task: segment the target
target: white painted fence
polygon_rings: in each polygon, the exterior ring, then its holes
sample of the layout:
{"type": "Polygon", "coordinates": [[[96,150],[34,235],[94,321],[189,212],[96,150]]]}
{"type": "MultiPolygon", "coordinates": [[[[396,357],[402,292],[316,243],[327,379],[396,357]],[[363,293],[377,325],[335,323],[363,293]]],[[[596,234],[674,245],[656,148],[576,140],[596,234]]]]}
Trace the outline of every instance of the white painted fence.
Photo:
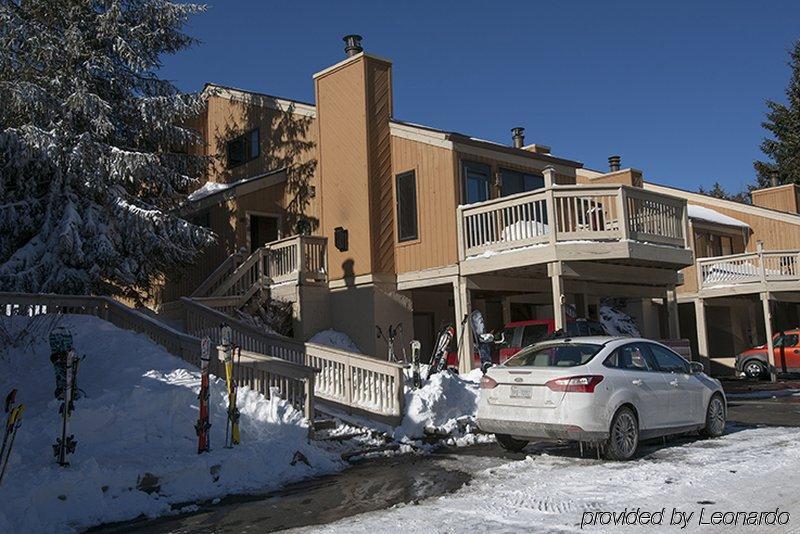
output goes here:
{"type": "Polygon", "coordinates": [[[697,260],[697,266],[698,286],[701,290],[716,287],[746,284],[768,283],[774,281],[789,281],[800,280],[800,250],[784,250],[782,251],[763,251],[715,257],[701,258],[697,260]]]}

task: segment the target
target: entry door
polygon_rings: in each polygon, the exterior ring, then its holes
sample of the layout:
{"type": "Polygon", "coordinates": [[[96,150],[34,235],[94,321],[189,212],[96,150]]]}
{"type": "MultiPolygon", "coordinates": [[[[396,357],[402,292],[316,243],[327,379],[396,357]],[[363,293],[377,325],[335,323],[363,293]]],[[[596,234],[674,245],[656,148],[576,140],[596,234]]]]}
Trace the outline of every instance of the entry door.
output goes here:
{"type": "Polygon", "coordinates": [[[278,218],[271,216],[263,216],[250,214],[250,245],[251,253],[267,243],[278,240],[278,218]]]}

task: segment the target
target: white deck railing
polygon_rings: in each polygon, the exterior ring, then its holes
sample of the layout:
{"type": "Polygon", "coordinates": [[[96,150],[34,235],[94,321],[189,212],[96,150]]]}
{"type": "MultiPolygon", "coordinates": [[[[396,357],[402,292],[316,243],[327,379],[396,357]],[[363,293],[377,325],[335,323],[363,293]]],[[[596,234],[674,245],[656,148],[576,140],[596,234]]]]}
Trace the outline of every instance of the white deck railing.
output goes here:
{"type": "Polygon", "coordinates": [[[633,187],[613,184],[591,186],[575,185],[555,186],[459,207],[458,214],[461,259],[490,251],[496,252],[529,246],[586,241],[615,241],[630,240],[686,248],[686,200],[633,187]]]}
{"type": "Polygon", "coordinates": [[[715,257],[701,258],[697,260],[698,289],[704,289],[724,286],[800,280],[800,250],[768,251],[760,250],[756,252],[715,257]]]}

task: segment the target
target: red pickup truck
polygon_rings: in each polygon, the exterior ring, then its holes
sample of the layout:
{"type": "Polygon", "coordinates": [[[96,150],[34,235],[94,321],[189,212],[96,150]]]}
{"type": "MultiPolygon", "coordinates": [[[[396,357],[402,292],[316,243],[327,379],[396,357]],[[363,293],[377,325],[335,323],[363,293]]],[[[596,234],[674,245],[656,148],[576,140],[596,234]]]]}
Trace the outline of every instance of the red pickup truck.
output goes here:
{"type": "MultiPolygon", "coordinates": [[[[775,370],[780,373],[800,373],[800,327],[781,332],[773,337],[775,370]]],[[[736,356],[736,368],[737,372],[751,379],[759,379],[769,376],[769,368],[767,354],[768,350],[766,344],[746,350],[736,356]]]]}
{"type": "MultiPolygon", "coordinates": [[[[492,352],[492,361],[496,364],[504,362],[523,348],[538,342],[555,332],[555,319],[541,319],[537,320],[518,321],[509,323],[504,327],[502,341],[496,344],[492,352]]],[[[574,336],[580,336],[609,335],[602,324],[598,322],[584,319],[568,319],[566,327],[567,335],[574,336]]],[[[448,354],[448,366],[457,366],[457,354],[453,351],[448,354]]],[[[478,355],[473,354],[473,367],[478,367],[480,363],[478,355]]]]}

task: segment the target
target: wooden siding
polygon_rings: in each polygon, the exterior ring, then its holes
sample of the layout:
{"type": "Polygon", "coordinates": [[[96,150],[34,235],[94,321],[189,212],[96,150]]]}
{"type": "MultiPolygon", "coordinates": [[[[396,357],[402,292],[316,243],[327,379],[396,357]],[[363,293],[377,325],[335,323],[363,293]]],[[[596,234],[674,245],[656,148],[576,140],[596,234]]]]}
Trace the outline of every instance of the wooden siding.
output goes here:
{"type": "Polygon", "coordinates": [[[366,58],[367,111],[369,139],[369,156],[370,190],[372,217],[372,259],[374,272],[391,273],[395,271],[394,248],[394,228],[392,162],[391,142],[389,130],[389,121],[392,115],[391,69],[389,64],[366,58]]]}
{"type": "MultiPolygon", "coordinates": [[[[411,170],[415,171],[417,195],[417,210],[419,237],[414,241],[397,243],[395,252],[397,273],[402,273],[455,264],[457,260],[456,219],[457,198],[455,193],[456,189],[455,155],[451,150],[397,137],[392,137],[393,176],[411,170]]],[[[394,196],[397,191],[392,187],[394,196]]]]}
{"type": "Polygon", "coordinates": [[[634,169],[624,169],[619,171],[607,173],[596,177],[584,175],[579,173],[577,177],[577,183],[590,185],[605,184],[618,184],[627,185],[635,187],[643,187],[643,177],[641,171],[634,169]]]}
{"type": "Polygon", "coordinates": [[[800,212],[800,186],[793,184],[787,184],[782,186],[752,191],[751,194],[753,204],[759,206],[776,210],[795,214],[800,212]]]}

